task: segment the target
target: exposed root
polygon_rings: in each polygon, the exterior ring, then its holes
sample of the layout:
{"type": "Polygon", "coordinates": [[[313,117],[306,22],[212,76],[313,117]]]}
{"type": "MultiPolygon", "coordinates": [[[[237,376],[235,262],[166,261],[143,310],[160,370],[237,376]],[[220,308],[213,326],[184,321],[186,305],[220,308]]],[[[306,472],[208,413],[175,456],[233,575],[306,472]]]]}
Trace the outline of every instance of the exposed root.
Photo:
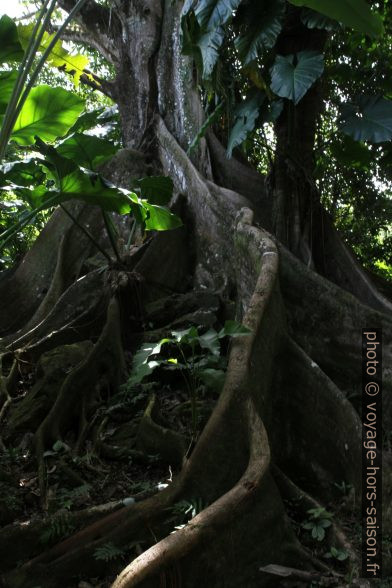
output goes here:
{"type": "Polygon", "coordinates": [[[247,411],[249,437],[248,441],[250,454],[248,467],[239,481],[234,487],[195,517],[184,527],[171,534],[142,554],[126,567],[113,584],[111,588],[131,588],[138,585],[144,580],[154,577],[200,546],[204,541],[208,542],[221,531],[222,527],[230,523],[232,518],[240,516],[242,509],[246,508],[249,501],[260,485],[269,466],[270,457],[268,439],[265,429],[253,406],[249,404],[247,411]]]}
{"type": "Polygon", "coordinates": [[[107,321],[99,339],[84,361],[68,374],[64,382],[53,406],[45,418],[38,430],[35,437],[40,486],[41,500],[45,498],[45,464],[43,456],[47,443],[59,439],[72,414],[77,414],[77,409],[83,396],[90,394],[93,386],[101,375],[106,372],[109,378],[110,385],[117,390],[124,372],[124,363],[121,339],[120,314],[117,299],[113,297],[108,307],[107,321]]]}
{"type": "Polygon", "coordinates": [[[151,454],[159,454],[165,462],[175,465],[181,465],[183,459],[185,455],[188,443],[184,437],[175,431],[165,428],[158,424],[153,419],[153,414],[156,403],[155,394],[151,399],[141,420],[137,436],[137,445],[145,452],[151,454]]]}

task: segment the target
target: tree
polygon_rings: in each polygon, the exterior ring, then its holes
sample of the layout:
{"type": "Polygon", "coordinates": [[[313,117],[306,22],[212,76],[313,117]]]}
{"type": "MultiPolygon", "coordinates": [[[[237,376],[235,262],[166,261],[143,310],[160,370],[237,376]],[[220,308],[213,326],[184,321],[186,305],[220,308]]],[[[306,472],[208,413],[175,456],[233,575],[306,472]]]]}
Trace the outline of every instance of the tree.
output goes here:
{"type": "MultiPolygon", "coordinates": [[[[313,157],[316,127],[325,99],[318,79],[321,73],[319,57],[311,63],[311,86],[288,102],[279,67],[292,68],[322,53],[328,35],[324,28],[306,29],[300,9],[285,2],[272,3],[278,28],[272,41],[245,39],[241,48],[272,49],[280,59],[273,61],[272,90],[287,99],[276,121],[277,146],[268,182],[235,151],[229,160],[217,127],[198,139],[190,156],[186,152],[205,121],[193,58],[199,59],[207,80],[217,63],[223,31],[240,2],[177,2],[142,1],[87,2],[77,18],[79,29],[72,34],[101,52],[114,66],[117,76],[103,88],[118,104],[124,146],[104,169],[104,176],[126,187],[138,177],[162,174],[172,177],[177,195],[172,209],[183,218],[184,227],[159,233],[102,272],[89,265],[91,241],[60,208],[56,210],[23,262],[1,279],[1,318],[4,373],[2,395],[6,404],[15,388],[20,363],[37,363],[47,351],[79,345],[78,359],[41,411],[34,397],[27,395],[19,412],[38,420],[33,442],[44,494],[45,452],[79,420],[78,441],[85,436],[96,391],[102,381],[113,394],[125,376],[124,352],[132,347],[141,327],[141,305],[189,289],[218,292],[228,311],[235,303],[236,315],[252,333],[233,342],[223,391],[205,428],[174,479],[163,492],[99,518],[96,512],[78,516],[79,531],[38,554],[32,529],[24,557],[32,556],[23,566],[3,574],[3,586],[67,586],[79,571],[92,576],[100,574],[108,562],[93,555],[109,544],[121,546],[143,541],[147,547],[121,574],[112,586],[155,586],[167,577],[186,586],[267,586],[281,569],[273,568],[269,576],[258,569],[273,563],[302,570],[304,583],[332,570],[299,542],[285,511],[292,500],[303,520],[310,509],[312,529],[332,496],[331,481],[343,481],[361,494],[361,429],[358,397],[348,398],[360,389],[361,327],[384,328],[384,366],[390,357],[391,304],[377,289],[346,247],[320,203],[320,195],[314,184],[313,157]],[[196,497],[206,505],[192,521],[171,535],[170,516],[176,503],[196,497]],[[297,157],[288,157],[294,147],[297,157]]],[[[67,209],[104,249],[108,246],[99,209],[73,202],[67,209]]],[[[358,551],[335,521],[332,526],[333,544],[348,551],[354,572],[359,565],[358,551]]],[[[384,531],[391,532],[391,474],[384,468],[384,531]]],[[[390,373],[384,369],[384,427],[387,434],[391,427],[390,373]]],[[[255,32],[248,10],[257,10],[250,2],[237,15],[248,36],[255,32]]],[[[26,531],[12,527],[3,536],[5,542],[26,536],[26,531]]],[[[378,20],[366,14],[364,27],[378,28],[378,20]]],[[[74,0],[59,2],[68,13],[75,5],[74,0]]],[[[118,222],[127,239],[130,225],[118,222]]],[[[15,409],[10,408],[8,423],[15,422],[15,409]]]]}

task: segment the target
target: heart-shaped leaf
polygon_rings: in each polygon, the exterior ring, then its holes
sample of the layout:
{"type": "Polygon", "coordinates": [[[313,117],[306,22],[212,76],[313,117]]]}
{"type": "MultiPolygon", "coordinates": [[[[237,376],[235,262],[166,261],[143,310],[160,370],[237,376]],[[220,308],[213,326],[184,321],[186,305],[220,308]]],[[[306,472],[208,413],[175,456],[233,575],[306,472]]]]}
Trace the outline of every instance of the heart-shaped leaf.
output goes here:
{"type": "Polygon", "coordinates": [[[380,96],[359,96],[351,103],[343,105],[341,109],[341,122],[340,127],[342,131],[357,141],[366,141],[377,143],[392,140],[392,101],[380,96]]]}
{"type": "Polygon", "coordinates": [[[277,96],[287,98],[297,104],[303,97],[316,80],[322,75],[324,68],[324,64],[323,55],[317,53],[312,51],[304,51],[286,56],[278,55],[271,70],[271,88],[277,96]]]}

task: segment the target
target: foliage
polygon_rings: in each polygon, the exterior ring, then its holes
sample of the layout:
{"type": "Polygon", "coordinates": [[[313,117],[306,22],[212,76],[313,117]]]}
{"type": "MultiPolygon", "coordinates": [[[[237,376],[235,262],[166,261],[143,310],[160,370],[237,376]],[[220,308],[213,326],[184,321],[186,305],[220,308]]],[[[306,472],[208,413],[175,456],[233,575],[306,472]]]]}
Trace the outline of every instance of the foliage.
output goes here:
{"type": "Polygon", "coordinates": [[[324,557],[328,559],[332,558],[337,560],[341,562],[347,560],[349,556],[347,552],[345,550],[336,548],[336,547],[331,546],[330,550],[329,551],[325,553],[324,557]]]}
{"type": "Polygon", "coordinates": [[[331,521],[332,515],[323,507],[309,509],[307,512],[310,516],[302,525],[303,528],[311,532],[311,537],[320,541],[324,540],[325,535],[325,530],[332,525],[331,521]]]}
{"type": "MultiPolygon", "coordinates": [[[[73,199],[100,206],[104,211],[111,211],[123,214],[133,214],[137,223],[145,230],[168,230],[182,225],[180,219],[171,213],[166,207],[172,195],[173,185],[168,178],[143,179],[135,192],[127,192],[110,184],[97,173],[98,166],[116,152],[116,147],[106,140],[80,132],[91,126],[91,113],[82,113],[86,102],[78,95],[59,87],[53,88],[46,85],[32,86],[46,58],[50,63],[72,74],[77,85],[88,61],[84,56],[68,54],[56,35],[48,35],[44,30],[47,15],[42,23],[42,10],[37,22],[18,29],[9,17],[3,17],[0,28],[3,47],[2,60],[8,59],[7,70],[0,72],[4,83],[0,86],[0,114],[4,114],[0,138],[3,151],[9,139],[8,158],[12,152],[15,159],[2,167],[0,178],[0,190],[14,196],[12,212],[18,211],[21,200],[30,207],[17,217],[14,225],[7,221],[0,237],[0,248],[8,246],[7,253],[12,255],[11,242],[15,243],[18,234],[43,211],[73,199]],[[38,51],[44,54],[33,72],[31,68],[38,51]],[[18,146],[34,152],[37,156],[27,158],[18,146]],[[15,58],[24,60],[18,72],[14,69],[15,58]],[[24,90],[24,84],[30,72],[31,78],[24,90]]],[[[105,224],[109,232],[110,223],[105,216],[105,224]]],[[[115,240],[109,235],[113,244],[115,240]]]]}
{"type": "Polygon", "coordinates": [[[106,562],[111,561],[120,557],[124,554],[124,550],[115,546],[112,542],[107,542],[102,546],[98,548],[94,551],[94,558],[97,560],[102,560],[106,562]]]}
{"type": "MultiPolygon", "coordinates": [[[[183,52],[193,56],[200,75],[201,89],[209,124],[214,124],[214,131],[227,145],[227,157],[241,147],[242,154],[265,173],[271,172],[274,164],[274,123],[290,102],[292,112],[318,80],[324,107],[318,126],[315,152],[315,179],[321,194],[321,199],[345,239],[366,266],[386,277],[390,277],[392,260],[391,206],[392,158],[391,154],[392,86],[387,72],[392,66],[390,57],[391,9],[386,1],[377,2],[378,14],[364,1],[294,0],[290,3],[277,0],[273,2],[245,0],[232,4],[230,14],[226,11],[217,25],[215,20],[208,23],[208,34],[214,39],[214,27],[219,27],[219,42],[201,52],[198,43],[202,34],[199,12],[205,3],[195,0],[186,3],[182,14],[183,52]],[[328,35],[324,51],[303,50],[289,51],[282,42],[291,26],[295,30],[295,18],[311,31],[327,31],[328,35]],[[224,102],[223,110],[210,121],[216,105],[224,102]]],[[[210,3],[219,8],[220,2],[210,3]]]]}
{"type": "Polygon", "coordinates": [[[47,527],[40,536],[40,543],[47,544],[51,542],[67,536],[71,534],[75,530],[75,526],[68,513],[63,511],[57,514],[51,518],[47,527]]]}
{"type": "Polygon", "coordinates": [[[346,25],[369,35],[378,36],[382,34],[383,30],[383,25],[380,16],[372,12],[368,3],[364,0],[289,0],[290,3],[296,6],[305,6],[321,13],[346,25]]]}
{"type": "Polygon", "coordinates": [[[125,388],[130,391],[158,368],[169,370],[179,370],[187,387],[191,402],[193,435],[196,436],[197,424],[197,399],[198,389],[200,385],[219,393],[223,386],[225,375],[225,361],[222,361],[220,341],[226,337],[235,337],[247,335],[251,332],[247,327],[235,321],[228,320],[219,332],[212,328],[200,335],[198,328],[194,326],[184,330],[171,332],[171,337],[163,338],[157,343],[144,343],[134,355],[131,373],[125,388]]]}
{"type": "Polygon", "coordinates": [[[322,55],[315,52],[306,51],[302,51],[296,54],[284,56],[278,55],[271,70],[271,89],[280,97],[287,98],[297,104],[303,97],[316,80],[322,75],[324,67],[322,55]]]}
{"type": "MultiPolygon", "coordinates": [[[[79,54],[72,54],[65,49],[61,40],[57,40],[50,52],[47,58],[47,63],[52,66],[56,67],[60,69],[71,76],[76,87],[79,84],[81,75],[86,75],[92,79],[91,73],[87,75],[85,71],[89,64],[89,59],[87,55],[79,54]]],[[[34,25],[32,22],[31,24],[18,26],[18,34],[19,40],[24,50],[28,48],[29,41],[33,33],[34,25]]],[[[37,50],[41,54],[47,50],[50,44],[54,39],[55,35],[44,32],[42,39],[37,50]]]]}
{"type": "MultiPolygon", "coordinates": [[[[140,383],[156,369],[161,366],[175,366],[179,369],[185,368],[197,373],[197,378],[212,381],[211,367],[206,367],[205,357],[200,358],[195,355],[196,349],[199,348],[207,351],[213,363],[215,363],[215,358],[219,358],[221,351],[220,340],[228,336],[233,337],[246,335],[250,333],[249,329],[234,321],[226,321],[225,325],[219,332],[211,328],[205,333],[200,335],[197,327],[193,327],[180,331],[171,331],[171,337],[161,339],[158,343],[144,343],[136,353],[133,359],[132,370],[127,384],[128,388],[140,383]],[[168,345],[177,350],[177,357],[159,357],[162,353],[162,348],[168,345]],[[190,362],[185,358],[184,349],[189,348],[191,352],[190,362]],[[178,362],[185,361],[184,365],[178,362]]],[[[221,370],[217,370],[217,377],[222,374],[221,370]]]]}

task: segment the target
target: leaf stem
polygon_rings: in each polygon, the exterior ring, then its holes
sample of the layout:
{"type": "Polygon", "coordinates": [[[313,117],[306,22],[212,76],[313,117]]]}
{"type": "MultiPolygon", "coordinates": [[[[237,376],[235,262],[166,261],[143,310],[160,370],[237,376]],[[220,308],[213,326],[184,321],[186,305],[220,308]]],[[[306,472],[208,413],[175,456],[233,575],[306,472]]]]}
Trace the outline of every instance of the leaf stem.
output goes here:
{"type": "Polygon", "coordinates": [[[109,255],[108,254],[95,239],[91,233],[75,218],[63,204],[59,204],[62,209],[69,217],[73,222],[89,239],[94,245],[104,256],[108,261],[110,264],[111,260],[111,259],[109,255]]]}

